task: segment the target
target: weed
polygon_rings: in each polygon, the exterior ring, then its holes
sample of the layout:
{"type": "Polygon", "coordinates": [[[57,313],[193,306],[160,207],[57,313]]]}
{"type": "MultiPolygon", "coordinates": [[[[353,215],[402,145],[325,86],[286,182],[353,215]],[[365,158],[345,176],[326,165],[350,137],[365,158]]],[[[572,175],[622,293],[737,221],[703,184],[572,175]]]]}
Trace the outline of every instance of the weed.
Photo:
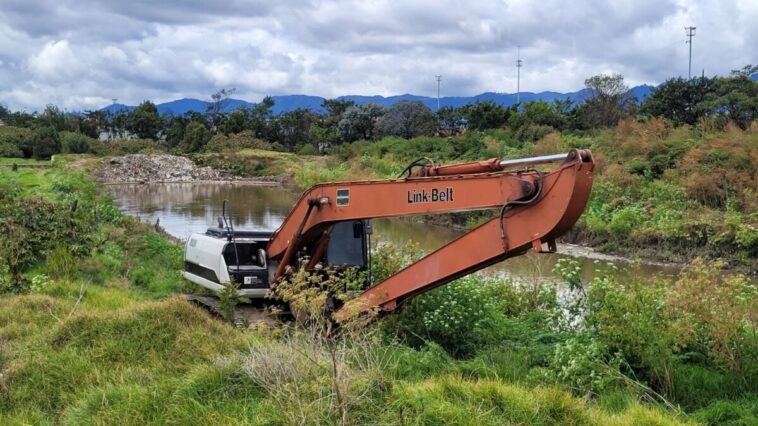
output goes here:
{"type": "Polygon", "coordinates": [[[217,294],[219,301],[220,310],[223,318],[234,325],[236,319],[235,314],[235,308],[239,302],[239,298],[238,294],[239,284],[232,279],[229,283],[225,284],[223,289],[217,294]]]}

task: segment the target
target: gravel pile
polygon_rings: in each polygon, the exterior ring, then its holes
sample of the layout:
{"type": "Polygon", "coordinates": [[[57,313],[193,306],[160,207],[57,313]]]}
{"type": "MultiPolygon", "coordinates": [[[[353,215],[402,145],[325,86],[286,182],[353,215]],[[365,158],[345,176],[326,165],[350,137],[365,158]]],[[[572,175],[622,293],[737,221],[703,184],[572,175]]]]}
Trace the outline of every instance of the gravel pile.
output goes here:
{"type": "Polygon", "coordinates": [[[217,181],[227,181],[246,180],[226,172],[213,169],[209,167],[199,167],[193,162],[185,157],[168,155],[154,155],[133,154],[113,158],[103,163],[93,174],[100,181],[106,183],[143,183],[168,182],[217,181]]]}

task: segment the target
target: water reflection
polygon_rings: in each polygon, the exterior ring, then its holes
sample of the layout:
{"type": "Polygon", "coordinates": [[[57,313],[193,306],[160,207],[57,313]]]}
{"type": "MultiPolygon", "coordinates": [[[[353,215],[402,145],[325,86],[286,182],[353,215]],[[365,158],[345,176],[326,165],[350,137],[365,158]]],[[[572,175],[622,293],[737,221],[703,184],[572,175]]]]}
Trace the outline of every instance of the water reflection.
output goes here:
{"type": "Polygon", "coordinates": [[[257,229],[276,230],[297,199],[297,194],[284,189],[236,183],[223,184],[213,183],[167,183],[150,185],[113,185],[107,187],[117,205],[126,213],[139,218],[143,221],[153,223],[159,220],[162,227],[170,234],[184,240],[192,233],[205,231],[208,226],[215,226],[217,219],[221,214],[223,202],[227,199],[227,215],[236,227],[257,229]]]}
{"type": "MultiPolygon", "coordinates": [[[[221,213],[223,200],[228,200],[227,214],[238,228],[276,230],[299,197],[299,193],[283,187],[265,187],[241,183],[166,183],[149,185],[114,185],[106,187],[116,202],[125,213],[138,217],[145,222],[155,223],[157,219],[166,231],[177,238],[185,239],[192,233],[205,231],[208,226],[214,226],[221,213]]],[[[402,247],[408,239],[415,242],[426,252],[432,251],[459,236],[462,232],[439,226],[400,219],[374,219],[374,241],[388,241],[402,247]]],[[[538,254],[531,252],[524,255],[487,268],[488,273],[507,275],[523,281],[555,280],[553,269],[556,263],[565,254],[538,254]]],[[[677,267],[654,265],[633,265],[617,261],[618,271],[610,270],[605,261],[599,261],[591,257],[578,257],[585,282],[591,279],[599,270],[625,276],[670,276],[677,273],[677,267]]]]}

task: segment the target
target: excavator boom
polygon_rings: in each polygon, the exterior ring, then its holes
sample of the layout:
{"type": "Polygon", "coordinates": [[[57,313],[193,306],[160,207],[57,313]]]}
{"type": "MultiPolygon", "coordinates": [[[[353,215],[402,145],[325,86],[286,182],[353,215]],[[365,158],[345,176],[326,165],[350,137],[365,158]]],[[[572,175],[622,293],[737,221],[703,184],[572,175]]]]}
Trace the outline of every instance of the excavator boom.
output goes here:
{"type": "Polygon", "coordinates": [[[365,291],[336,312],[335,319],[344,319],[353,312],[378,308],[384,311],[392,311],[404,300],[511,257],[525,253],[530,248],[540,251],[555,252],[555,239],[571,228],[584,210],[591,191],[594,164],[590,150],[573,150],[566,154],[518,160],[491,160],[445,166],[429,165],[409,174],[407,178],[394,180],[345,182],[316,185],[303,195],[268,244],[267,255],[274,263],[278,262],[274,282],[282,277],[287,266],[295,263],[301,254],[310,256],[312,265],[320,260],[332,226],[340,221],[499,208],[499,215],[365,291]],[[563,161],[555,170],[544,173],[532,167],[509,172],[508,168],[555,162],[563,161]]]}

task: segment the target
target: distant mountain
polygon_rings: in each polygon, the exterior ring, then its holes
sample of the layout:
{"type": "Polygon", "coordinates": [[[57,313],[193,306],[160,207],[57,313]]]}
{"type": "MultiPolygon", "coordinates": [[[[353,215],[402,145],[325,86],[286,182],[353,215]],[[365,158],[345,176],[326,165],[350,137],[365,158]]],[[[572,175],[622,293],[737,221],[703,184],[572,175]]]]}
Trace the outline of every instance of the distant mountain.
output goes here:
{"type": "Polygon", "coordinates": [[[134,109],[135,109],[135,107],[122,104],[114,103],[100,110],[111,114],[116,114],[126,112],[128,112],[134,109]]]}
{"type": "MultiPolygon", "coordinates": [[[[326,112],[321,105],[325,98],[306,95],[282,95],[272,97],[274,104],[271,112],[275,115],[292,111],[299,108],[311,110],[320,113],[326,112]]],[[[433,97],[420,96],[409,94],[388,97],[351,95],[336,98],[342,100],[350,100],[359,105],[374,103],[384,107],[389,107],[400,101],[420,101],[433,110],[437,109],[437,99],[433,97]]],[[[478,95],[466,97],[440,97],[440,107],[460,107],[470,103],[489,101],[506,106],[516,105],[517,94],[486,92],[478,95]]],[[[211,102],[196,99],[186,98],[155,105],[160,114],[183,115],[188,112],[198,112],[203,113],[208,111],[211,102]]],[[[521,102],[536,101],[542,100],[547,101],[572,99],[577,106],[590,97],[590,92],[587,88],[578,91],[566,93],[554,92],[522,92],[519,96],[521,102]]],[[[248,108],[254,107],[255,103],[237,99],[228,99],[223,103],[222,112],[230,112],[243,107],[248,108]]],[[[640,85],[629,90],[640,102],[651,93],[654,87],[647,85],[640,85]]],[[[106,112],[115,113],[132,110],[136,107],[120,104],[114,104],[101,109],[106,112]]]]}
{"type": "Polygon", "coordinates": [[[752,75],[751,78],[754,81],[758,81],[758,73],[756,73],[752,75]]]}

